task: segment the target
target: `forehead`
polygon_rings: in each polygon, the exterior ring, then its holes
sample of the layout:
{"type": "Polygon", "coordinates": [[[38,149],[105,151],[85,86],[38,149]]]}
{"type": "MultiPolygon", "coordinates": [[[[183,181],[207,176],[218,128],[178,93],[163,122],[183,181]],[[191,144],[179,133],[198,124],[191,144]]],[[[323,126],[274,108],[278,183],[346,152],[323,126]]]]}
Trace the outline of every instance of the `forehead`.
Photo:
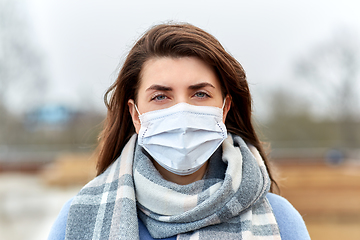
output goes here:
{"type": "Polygon", "coordinates": [[[159,84],[163,85],[168,86],[174,85],[174,87],[179,87],[188,85],[195,84],[202,82],[208,82],[214,85],[215,87],[220,88],[220,82],[214,69],[206,63],[198,58],[194,57],[185,57],[177,58],[163,57],[158,58],[152,58],[145,62],[141,71],[140,82],[138,90],[142,90],[147,87],[153,84],[159,84]]]}

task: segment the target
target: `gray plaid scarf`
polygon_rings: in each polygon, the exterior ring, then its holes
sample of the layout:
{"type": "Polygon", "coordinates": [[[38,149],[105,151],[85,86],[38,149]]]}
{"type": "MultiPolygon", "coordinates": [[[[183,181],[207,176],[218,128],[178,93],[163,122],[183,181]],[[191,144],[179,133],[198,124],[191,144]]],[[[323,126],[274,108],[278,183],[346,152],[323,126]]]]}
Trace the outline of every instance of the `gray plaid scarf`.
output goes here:
{"type": "Polygon", "coordinates": [[[74,199],[70,208],[68,218],[66,230],[66,240],[81,239],[139,239],[138,217],[140,218],[154,238],[164,238],[177,235],[177,239],[271,239],[276,240],[281,239],[278,227],[270,205],[265,196],[270,186],[270,181],[264,164],[255,147],[246,145],[240,137],[229,134],[228,138],[223,142],[222,147],[215,152],[209,161],[208,169],[204,179],[187,185],[180,185],[164,180],[154,167],[149,157],[136,143],[136,134],[131,138],[124,148],[119,158],[102,174],[87,184],[74,199]]]}

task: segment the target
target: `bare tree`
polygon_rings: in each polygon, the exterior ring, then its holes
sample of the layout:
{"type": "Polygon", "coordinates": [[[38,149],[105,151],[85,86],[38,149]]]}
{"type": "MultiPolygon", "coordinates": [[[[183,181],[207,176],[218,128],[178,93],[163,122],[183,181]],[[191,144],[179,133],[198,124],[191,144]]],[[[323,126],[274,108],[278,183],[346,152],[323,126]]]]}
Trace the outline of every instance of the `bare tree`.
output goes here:
{"type": "Polygon", "coordinates": [[[8,143],[11,139],[21,134],[21,119],[14,115],[14,106],[13,101],[16,100],[22,104],[24,109],[31,107],[42,102],[46,86],[47,78],[46,80],[42,57],[39,53],[38,49],[32,40],[31,33],[26,11],[26,6],[24,1],[12,0],[0,0],[0,144],[8,143]]]}
{"type": "Polygon", "coordinates": [[[13,0],[0,0],[0,106],[10,108],[8,103],[10,94],[14,95],[18,99],[22,99],[26,105],[36,101],[40,101],[41,95],[46,88],[46,80],[43,62],[38,50],[31,37],[30,27],[29,26],[24,2],[13,0]]]}
{"type": "Polygon", "coordinates": [[[312,101],[316,101],[325,111],[327,116],[339,122],[343,137],[343,142],[346,146],[350,146],[354,143],[355,137],[352,124],[358,116],[359,108],[359,96],[358,75],[360,68],[360,58],[356,38],[346,31],[336,36],[333,40],[316,47],[312,52],[298,62],[296,66],[296,72],[297,76],[308,81],[309,85],[314,89],[313,94],[312,101]]]}

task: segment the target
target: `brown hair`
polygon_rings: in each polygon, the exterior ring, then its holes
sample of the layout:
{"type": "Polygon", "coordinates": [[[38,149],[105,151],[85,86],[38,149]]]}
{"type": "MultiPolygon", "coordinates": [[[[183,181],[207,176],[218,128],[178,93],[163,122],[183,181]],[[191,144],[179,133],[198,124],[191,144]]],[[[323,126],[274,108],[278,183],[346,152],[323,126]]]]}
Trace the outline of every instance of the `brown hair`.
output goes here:
{"type": "MultiPolygon", "coordinates": [[[[267,157],[258,138],[253,126],[251,117],[252,111],[252,101],[245,73],[239,62],[228,53],[225,50],[219,42],[210,34],[197,27],[190,24],[171,24],[158,25],[151,28],[138,40],[130,51],[121,69],[117,79],[113,85],[107,91],[104,98],[108,111],[104,129],[100,136],[100,151],[97,166],[97,173],[98,175],[105,171],[119,156],[124,146],[130,138],[135,132],[131,117],[127,103],[129,99],[136,99],[137,90],[139,85],[141,71],[144,63],[151,58],[158,57],[171,57],[175,58],[184,57],[197,57],[214,68],[218,76],[225,94],[229,94],[232,102],[232,105],[229,111],[225,122],[228,132],[241,136],[246,142],[255,146],[264,160],[267,167],[269,166],[267,157]]],[[[272,182],[272,187],[277,186],[269,170],[269,174],[272,182]]]]}

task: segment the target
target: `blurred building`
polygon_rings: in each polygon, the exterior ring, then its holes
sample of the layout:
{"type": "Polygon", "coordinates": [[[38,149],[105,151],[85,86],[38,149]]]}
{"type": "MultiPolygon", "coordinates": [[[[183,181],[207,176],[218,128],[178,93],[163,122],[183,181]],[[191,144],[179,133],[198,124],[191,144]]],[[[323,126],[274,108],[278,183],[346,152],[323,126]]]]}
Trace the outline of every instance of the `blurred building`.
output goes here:
{"type": "Polygon", "coordinates": [[[24,120],[24,125],[28,131],[47,130],[63,130],[66,126],[76,114],[76,112],[67,107],[62,105],[58,105],[54,104],[55,105],[50,105],[40,106],[26,113],[24,120]]]}

